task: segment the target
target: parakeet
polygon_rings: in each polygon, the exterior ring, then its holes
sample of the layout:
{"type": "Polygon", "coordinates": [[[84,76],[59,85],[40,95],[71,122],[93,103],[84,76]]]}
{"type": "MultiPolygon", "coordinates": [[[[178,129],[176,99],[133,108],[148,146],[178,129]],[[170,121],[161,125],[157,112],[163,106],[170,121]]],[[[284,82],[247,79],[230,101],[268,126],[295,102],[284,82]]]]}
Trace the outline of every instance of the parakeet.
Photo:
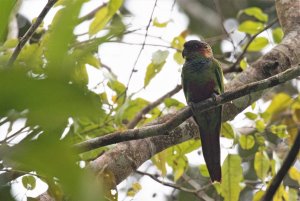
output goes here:
{"type": "Polygon", "coordinates": [[[192,40],[185,43],[182,55],[185,60],[182,70],[182,75],[181,73],[183,90],[188,104],[192,107],[193,116],[199,128],[203,154],[210,176],[212,182],[216,181],[221,182],[220,148],[220,133],[222,113],[222,106],[217,107],[203,112],[198,112],[193,108],[193,104],[218,95],[224,92],[223,74],[220,65],[216,59],[214,59],[211,47],[207,43],[194,40],[192,40]]]}

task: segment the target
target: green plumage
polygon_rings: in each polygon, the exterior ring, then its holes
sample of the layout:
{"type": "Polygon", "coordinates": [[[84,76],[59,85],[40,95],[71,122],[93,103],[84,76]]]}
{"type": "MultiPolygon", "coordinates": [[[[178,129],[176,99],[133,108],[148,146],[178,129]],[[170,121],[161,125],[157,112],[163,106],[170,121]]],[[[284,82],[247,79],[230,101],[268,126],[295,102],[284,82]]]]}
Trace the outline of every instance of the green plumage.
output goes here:
{"type": "MultiPolygon", "coordinates": [[[[218,95],[224,92],[223,76],[221,68],[218,62],[213,58],[211,49],[209,45],[203,42],[193,40],[185,43],[184,48],[183,55],[186,60],[182,70],[182,83],[185,96],[188,104],[192,106],[194,104],[202,101],[215,95],[218,95]]],[[[212,181],[221,181],[220,151],[220,141],[219,137],[220,133],[222,113],[222,106],[208,110],[204,112],[198,112],[193,109],[193,116],[199,128],[204,158],[212,181]]]]}

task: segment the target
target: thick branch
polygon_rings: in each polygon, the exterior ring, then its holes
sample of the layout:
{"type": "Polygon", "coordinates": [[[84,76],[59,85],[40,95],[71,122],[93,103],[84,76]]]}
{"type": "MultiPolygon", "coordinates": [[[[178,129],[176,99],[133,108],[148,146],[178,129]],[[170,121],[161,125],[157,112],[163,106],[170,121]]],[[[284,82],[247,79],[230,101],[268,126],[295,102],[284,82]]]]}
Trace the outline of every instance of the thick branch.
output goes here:
{"type": "MultiPolygon", "coordinates": [[[[192,115],[191,108],[187,106],[176,114],[171,119],[164,123],[157,125],[149,126],[137,129],[131,129],[121,132],[117,132],[85,141],[75,145],[75,148],[83,152],[98,148],[104,146],[117,143],[119,142],[133,140],[162,135],[167,135],[170,131],[178,126],[192,115]]],[[[234,90],[228,91],[221,95],[215,97],[215,101],[212,97],[195,105],[197,111],[204,111],[220,105],[225,103],[252,93],[266,89],[283,83],[296,77],[300,76],[300,67],[292,68],[266,79],[245,85],[234,90]]]]}

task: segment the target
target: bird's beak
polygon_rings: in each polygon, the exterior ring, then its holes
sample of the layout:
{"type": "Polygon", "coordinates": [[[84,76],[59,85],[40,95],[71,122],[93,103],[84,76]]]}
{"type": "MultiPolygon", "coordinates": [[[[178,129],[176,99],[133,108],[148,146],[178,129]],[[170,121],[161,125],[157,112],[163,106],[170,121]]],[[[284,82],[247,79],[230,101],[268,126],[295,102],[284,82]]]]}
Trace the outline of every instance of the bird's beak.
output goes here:
{"type": "Polygon", "coordinates": [[[182,52],[182,57],[185,58],[186,56],[186,50],[184,48],[182,52]]]}

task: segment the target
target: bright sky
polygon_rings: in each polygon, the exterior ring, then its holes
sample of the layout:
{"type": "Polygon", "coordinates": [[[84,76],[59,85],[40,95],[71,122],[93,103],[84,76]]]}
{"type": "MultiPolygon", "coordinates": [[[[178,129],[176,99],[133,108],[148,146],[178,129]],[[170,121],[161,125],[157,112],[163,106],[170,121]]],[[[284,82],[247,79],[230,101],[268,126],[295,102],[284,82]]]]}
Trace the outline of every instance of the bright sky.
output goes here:
{"type": "MultiPolygon", "coordinates": [[[[162,29],[150,26],[146,43],[153,44],[160,44],[169,45],[173,38],[185,30],[188,24],[188,19],[184,14],[180,12],[177,4],[172,10],[173,0],[159,0],[153,16],[158,18],[159,23],[172,20],[167,27],[162,29]],[[150,36],[155,36],[162,37],[165,42],[150,36]]],[[[116,43],[109,43],[101,46],[99,50],[99,54],[103,63],[109,66],[118,77],[119,80],[126,85],[128,81],[130,73],[141,47],[139,46],[116,43]]],[[[147,88],[139,93],[138,96],[153,101],[172,89],[178,84],[180,84],[180,67],[173,59],[174,50],[168,49],[170,53],[166,64],[161,72],[152,80],[147,88]]],[[[140,34],[131,34],[124,37],[124,41],[134,43],[138,43],[142,44],[145,32],[145,28],[149,21],[155,0],[127,0],[126,6],[133,14],[129,16],[125,16],[125,22],[130,28],[130,30],[141,29],[140,34]]],[[[145,46],[136,66],[138,72],[134,74],[130,84],[129,92],[136,92],[143,86],[146,67],[151,61],[152,53],[158,50],[167,50],[164,48],[149,46],[145,46]]],[[[164,200],[164,194],[172,191],[173,189],[161,185],[146,176],[140,181],[144,189],[133,199],[146,201],[159,200],[164,200]],[[158,193],[156,197],[152,198],[154,192],[158,193]]],[[[36,18],[48,0],[25,0],[20,10],[21,13],[30,19],[36,18]]],[[[88,70],[90,79],[89,88],[94,88],[101,80],[103,76],[103,71],[90,67],[88,70]]],[[[20,200],[25,200],[24,194],[35,196],[37,191],[26,191],[20,182],[13,185],[14,191],[20,200]]],[[[83,15],[89,11],[102,4],[103,0],[92,0],[86,4],[82,13],[83,15]]],[[[192,152],[189,156],[192,165],[198,165],[205,162],[196,152],[192,152]]],[[[128,188],[134,180],[132,177],[119,184],[119,189],[128,188]]],[[[49,12],[45,20],[45,26],[49,25],[58,7],[49,12]]],[[[237,27],[237,22],[233,20],[229,20],[224,24],[231,29],[237,27]]],[[[77,28],[75,32],[82,33],[87,31],[88,23],[86,23],[77,28]]],[[[173,96],[183,102],[185,102],[182,91],[173,96]]],[[[151,164],[147,162],[139,169],[144,170],[151,164]]],[[[237,38],[241,38],[241,33],[235,32],[232,34],[237,38]]],[[[231,141],[223,141],[224,146],[231,146],[231,141]]],[[[120,191],[119,200],[123,200],[125,194],[120,191]]],[[[223,48],[230,48],[227,42],[223,42],[223,48]]],[[[222,153],[223,161],[227,154],[228,150],[222,153]]],[[[39,190],[45,190],[47,186],[43,185],[39,190]]],[[[150,167],[150,173],[154,173],[155,169],[150,167]]],[[[100,91],[103,89],[99,88],[95,91],[100,91]]],[[[124,200],[132,200],[130,197],[124,200]]],[[[198,38],[195,36],[188,39],[198,38]]]]}

